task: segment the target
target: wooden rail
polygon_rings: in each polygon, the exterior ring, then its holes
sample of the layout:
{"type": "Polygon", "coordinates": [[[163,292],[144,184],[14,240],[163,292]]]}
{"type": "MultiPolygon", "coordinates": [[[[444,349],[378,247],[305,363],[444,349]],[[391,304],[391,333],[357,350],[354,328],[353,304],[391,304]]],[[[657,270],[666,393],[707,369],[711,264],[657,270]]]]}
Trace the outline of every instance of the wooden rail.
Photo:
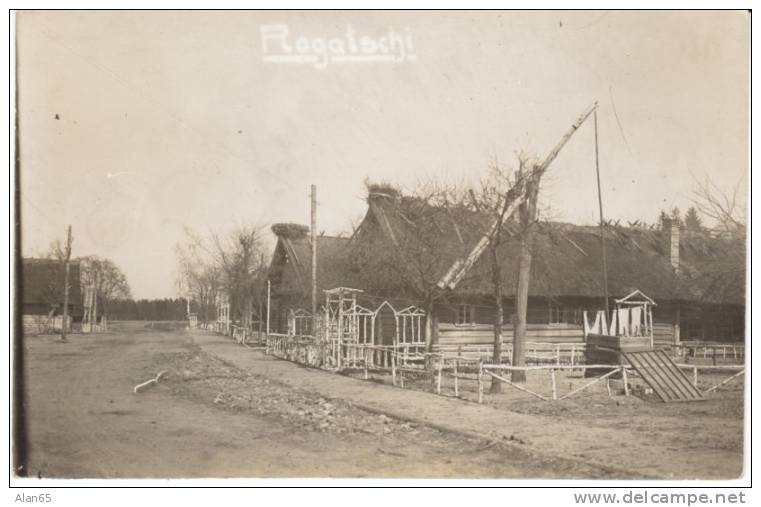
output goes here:
{"type": "Polygon", "coordinates": [[[713,365],[717,365],[720,358],[724,363],[728,360],[735,361],[744,361],[745,357],[745,345],[736,343],[728,344],[694,342],[696,343],[684,342],[682,343],[670,345],[674,356],[685,358],[690,357],[696,359],[700,358],[705,359],[710,359],[713,365]]]}
{"type": "MultiPolygon", "coordinates": [[[[371,371],[390,373],[392,385],[404,388],[406,379],[410,375],[428,375],[433,372],[434,389],[437,394],[442,395],[442,379],[446,376],[454,379],[454,397],[460,397],[460,380],[476,381],[478,402],[483,403],[485,375],[544,401],[560,401],[571,397],[602,381],[606,381],[607,393],[612,396],[610,384],[612,375],[621,372],[625,396],[630,395],[629,382],[631,365],[585,364],[571,360],[566,364],[556,359],[550,364],[532,364],[524,366],[513,366],[509,364],[490,364],[479,358],[450,354],[440,348],[435,353],[427,353],[423,343],[401,344],[394,346],[353,343],[340,343],[336,340],[320,341],[309,335],[292,335],[272,333],[266,336],[264,349],[267,354],[295,362],[336,372],[351,370],[363,371],[367,380],[371,371]],[[594,378],[582,386],[562,395],[558,393],[557,372],[564,371],[584,372],[588,369],[611,370],[594,378]],[[510,381],[504,374],[512,371],[537,372],[548,372],[551,395],[546,395],[510,381]]],[[[732,365],[716,365],[676,364],[679,368],[693,371],[693,383],[697,385],[698,371],[730,371],[734,374],[706,391],[711,392],[744,373],[744,367],[732,365]]],[[[579,344],[574,344],[573,352],[579,344]]]]}

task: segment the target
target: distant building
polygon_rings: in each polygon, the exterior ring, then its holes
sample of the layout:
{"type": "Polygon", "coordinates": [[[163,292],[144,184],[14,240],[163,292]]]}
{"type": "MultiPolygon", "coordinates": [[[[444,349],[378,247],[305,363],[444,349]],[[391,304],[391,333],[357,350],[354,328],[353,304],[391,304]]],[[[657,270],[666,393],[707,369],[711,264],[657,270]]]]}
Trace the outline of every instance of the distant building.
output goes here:
{"type": "MultiPolygon", "coordinates": [[[[63,311],[64,287],[64,264],[55,259],[45,259],[23,258],[21,269],[22,314],[25,333],[38,333],[50,331],[56,328],[60,329],[63,311]]],[[[68,313],[74,323],[81,322],[84,311],[80,279],[80,266],[78,261],[71,261],[69,273],[69,298],[68,313]]]]}

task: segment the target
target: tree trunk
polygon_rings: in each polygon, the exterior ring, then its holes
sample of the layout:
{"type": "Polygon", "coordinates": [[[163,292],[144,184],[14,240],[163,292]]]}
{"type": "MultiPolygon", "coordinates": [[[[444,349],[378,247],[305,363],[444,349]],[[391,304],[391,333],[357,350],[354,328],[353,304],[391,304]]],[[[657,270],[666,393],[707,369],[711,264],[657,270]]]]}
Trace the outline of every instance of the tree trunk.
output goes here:
{"type": "MultiPolygon", "coordinates": [[[[504,315],[502,295],[501,272],[496,248],[491,248],[492,258],[492,268],[493,284],[495,307],[494,332],[493,352],[492,361],[495,364],[500,364],[502,357],[502,328],[504,319],[504,315]]],[[[492,377],[490,389],[491,394],[501,393],[501,381],[492,377]]]]}
{"type": "Polygon", "coordinates": [[[435,313],[433,300],[426,303],[426,311],[428,315],[430,328],[430,334],[426,349],[427,355],[425,361],[430,380],[431,390],[435,389],[436,378],[435,361],[432,360],[433,356],[431,355],[436,349],[438,345],[438,330],[439,326],[438,315],[435,313]]]}
{"type": "MultiPolygon", "coordinates": [[[[537,211],[537,198],[539,186],[538,177],[532,177],[527,184],[527,200],[520,206],[521,240],[519,262],[518,287],[516,291],[513,354],[512,366],[525,366],[525,345],[526,339],[528,294],[532,256],[530,247],[533,234],[532,230],[537,211]]],[[[525,382],[526,378],[525,371],[513,370],[511,377],[512,382],[525,382]]]]}
{"type": "Polygon", "coordinates": [[[438,329],[439,325],[438,318],[434,309],[434,305],[433,301],[426,301],[425,306],[425,310],[428,316],[429,334],[427,341],[426,351],[429,355],[435,350],[438,345],[438,329]]]}
{"type": "MultiPolygon", "coordinates": [[[[528,291],[531,262],[531,254],[525,238],[521,242],[519,262],[518,288],[516,296],[514,330],[513,351],[512,366],[525,366],[525,348],[527,320],[527,307],[528,291]]],[[[526,378],[525,371],[513,370],[511,376],[512,382],[525,382],[526,378]]]]}

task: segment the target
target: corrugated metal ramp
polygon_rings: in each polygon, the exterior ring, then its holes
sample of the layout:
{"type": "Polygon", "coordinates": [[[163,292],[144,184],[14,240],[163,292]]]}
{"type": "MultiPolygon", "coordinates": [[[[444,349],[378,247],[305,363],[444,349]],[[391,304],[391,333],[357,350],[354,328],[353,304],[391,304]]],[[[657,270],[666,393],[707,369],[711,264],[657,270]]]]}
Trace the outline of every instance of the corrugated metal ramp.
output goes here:
{"type": "Polygon", "coordinates": [[[693,385],[685,374],[680,370],[664,350],[649,350],[637,352],[625,352],[624,356],[635,370],[664,402],[687,401],[704,401],[703,394],[693,385]]]}

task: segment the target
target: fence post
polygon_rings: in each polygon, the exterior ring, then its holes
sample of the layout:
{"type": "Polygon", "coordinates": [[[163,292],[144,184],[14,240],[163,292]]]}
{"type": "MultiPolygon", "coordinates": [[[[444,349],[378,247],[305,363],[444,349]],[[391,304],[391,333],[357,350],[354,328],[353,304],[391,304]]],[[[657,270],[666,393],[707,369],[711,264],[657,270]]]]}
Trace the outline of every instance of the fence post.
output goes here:
{"type": "Polygon", "coordinates": [[[693,386],[697,388],[698,382],[698,370],[697,366],[694,366],[693,369],[693,386]]]}
{"type": "Polygon", "coordinates": [[[454,366],[454,387],[455,397],[459,397],[458,386],[458,361],[459,360],[455,359],[454,366]]]}
{"type": "Polygon", "coordinates": [[[391,360],[392,380],[392,385],[396,387],[396,365],[394,356],[391,356],[391,360]]]}
{"type": "Polygon", "coordinates": [[[479,357],[478,368],[478,402],[480,405],[483,401],[483,361],[479,357]]]}
{"type": "Polygon", "coordinates": [[[553,400],[557,400],[556,376],[556,372],[555,369],[551,369],[551,380],[552,394],[552,398],[553,400]]]}
{"type": "Polygon", "coordinates": [[[624,386],[624,390],[625,396],[629,396],[629,388],[628,383],[627,368],[624,366],[622,366],[622,375],[624,386]]]}
{"type": "Polygon", "coordinates": [[[436,391],[437,389],[437,394],[441,394],[442,369],[442,362],[443,362],[441,358],[440,357],[437,361],[437,384],[436,391]]]}

